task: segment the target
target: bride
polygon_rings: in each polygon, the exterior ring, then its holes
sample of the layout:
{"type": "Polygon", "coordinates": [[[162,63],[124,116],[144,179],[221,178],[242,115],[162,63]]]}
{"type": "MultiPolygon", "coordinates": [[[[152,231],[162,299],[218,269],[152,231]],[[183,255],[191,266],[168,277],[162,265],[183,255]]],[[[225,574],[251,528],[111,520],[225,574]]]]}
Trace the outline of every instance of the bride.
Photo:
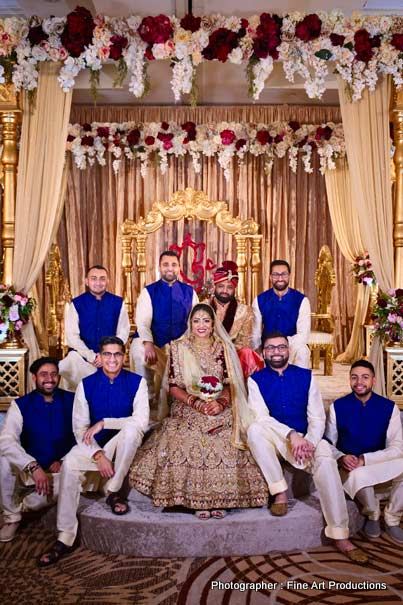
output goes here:
{"type": "Polygon", "coordinates": [[[199,519],[223,518],[229,508],[254,507],[266,505],[268,496],[266,484],[254,460],[243,444],[242,437],[250,421],[242,372],[235,348],[208,304],[197,304],[190,314],[187,332],[179,339],[171,343],[166,378],[172,402],[169,415],[138,451],[133,462],[130,473],[130,483],[137,490],[151,497],[155,506],[169,507],[179,505],[195,510],[199,519]]]}

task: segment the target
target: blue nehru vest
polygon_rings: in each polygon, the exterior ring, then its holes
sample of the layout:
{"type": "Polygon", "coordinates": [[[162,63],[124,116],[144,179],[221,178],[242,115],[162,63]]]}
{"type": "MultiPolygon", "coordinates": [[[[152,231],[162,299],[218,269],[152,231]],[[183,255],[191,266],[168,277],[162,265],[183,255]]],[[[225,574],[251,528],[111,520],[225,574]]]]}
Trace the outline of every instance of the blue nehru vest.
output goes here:
{"type": "MultiPolygon", "coordinates": [[[[112,381],[106,376],[101,368],[97,372],[83,379],[83,384],[85,396],[89,409],[91,426],[97,422],[106,418],[117,418],[130,417],[133,412],[133,401],[138,389],[142,377],[132,372],[122,369],[118,376],[112,381]]],[[[119,431],[110,429],[104,429],[96,434],[95,438],[98,444],[102,447],[119,431]]]]}
{"type": "Polygon", "coordinates": [[[186,330],[188,317],[192,307],[193,291],[192,287],[179,281],[174,282],[170,287],[164,280],[160,280],[147,286],[146,287],[152,301],[153,313],[151,328],[155,344],[159,347],[162,347],[168,343],[182,336],[186,330]]]}
{"type": "Polygon", "coordinates": [[[72,414],[74,394],[57,388],[53,395],[53,401],[49,403],[45,401],[43,395],[36,390],[20,398],[16,399],[16,403],[20,410],[23,420],[23,426],[20,438],[23,449],[38,461],[42,468],[47,469],[54,462],[64,457],[76,443],[72,428],[72,414]]]}
{"type": "Polygon", "coordinates": [[[384,449],[386,445],[386,435],[394,406],[393,402],[373,392],[369,400],[363,405],[353,392],[352,393],[336,400],[334,404],[338,434],[338,439],[335,447],[346,454],[359,455],[384,449]]]}
{"type": "Polygon", "coordinates": [[[79,317],[79,323],[80,337],[85,343],[87,347],[97,353],[99,352],[99,343],[101,339],[107,336],[115,336],[116,334],[119,317],[123,301],[121,297],[105,292],[100,300],[90,293],[86,292],[72,300],[79,317]]]}
{"type": "Polygon", "coordinates": [[[258,386],[261,394],[269,411],[270,415],[280,422],[301,433],[306,434],[308,426],[307,410],[312,371],[293,365],[288,365],[284,372],[280,374],[271,368],[267,367],[251,376],[258,386]]]}
{"type": "Polygon", "coordinates": [[[264,335],[277,330],[286,336],[291,336],[296,334],[299,311],[304,295],[300,292],[294,289],[289,288],[287,292],[284,296],[280,297],[275,293],[273,288],[272,288],[258,295],[258,305],[262,316],[263,328],[262,334],[264,335]]]}

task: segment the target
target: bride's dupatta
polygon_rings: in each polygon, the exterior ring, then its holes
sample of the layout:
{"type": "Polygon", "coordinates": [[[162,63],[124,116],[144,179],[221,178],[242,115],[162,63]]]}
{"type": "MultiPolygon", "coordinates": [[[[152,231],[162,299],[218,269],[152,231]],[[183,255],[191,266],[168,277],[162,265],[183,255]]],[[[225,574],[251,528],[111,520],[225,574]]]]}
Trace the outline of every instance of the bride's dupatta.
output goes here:
{"type": "MultiPolygon", "coordinates": [[[[231,444],[239,449],[247,449],[246,441],[246,430],[253,420],[253,415],[248,406],[247,395],[243,374],[238,355],[233,344],[221,322],[215,316],[213,337],[223,343],[224,354],[230,389],[233,420],[233,426],[231,440],[231,444]]],[[[188,344],[191,333],[190,320],[188,320],[188,327],[186,333],[176,342],[180,356],[179,360],[187,393],[199,395],[199,391],[195,391],[195,385],[205,373],[201,369],[199,364],[188,344]]],[[[159,410],[159,420],[168,415],[169,411],[167,396],[169,389],[168,377],[169,373],[169,359],[168,361],[162,383],[159,410]]]]}

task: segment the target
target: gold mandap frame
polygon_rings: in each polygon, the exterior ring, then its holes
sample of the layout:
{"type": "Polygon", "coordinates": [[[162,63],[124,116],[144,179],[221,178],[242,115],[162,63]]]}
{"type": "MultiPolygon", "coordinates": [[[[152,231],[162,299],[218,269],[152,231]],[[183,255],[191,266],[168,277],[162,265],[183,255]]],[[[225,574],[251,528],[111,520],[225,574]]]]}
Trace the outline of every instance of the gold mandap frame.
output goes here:
{"type": "Polygon", "coordinates": [[[124,277],[124,290],[123,295],[126,303],[131,324],[134,325],[133,282],[133,270],[135,266],[137,270],[138,284],[138,292],[146,285],[146,244],[148,236],[163,227],[165,222],[176,221],[183,219],[196,219],[214,224],[222,231],[235,237],[236,243],[236,260],[239,271],[239,279],[237,297],[240,302],[250,303],[261,290],[261,249],[262,235],[258,233],[260,227],[251,217],[243,220],[239,217],[235,217],[229,212],[227,203],[223,201],[211,201],[203,191],[188,188],[175,192],[169,201],[155,202],[145,218],[142,217],[136,222],[127,218],[121,226],[122,258],[122,265],[124,277]],[[135,252],[135,265],[133,263],[133,252],[135,252]],[[252,284],[249,291],[247,287],[248,283],[252,284]]]}

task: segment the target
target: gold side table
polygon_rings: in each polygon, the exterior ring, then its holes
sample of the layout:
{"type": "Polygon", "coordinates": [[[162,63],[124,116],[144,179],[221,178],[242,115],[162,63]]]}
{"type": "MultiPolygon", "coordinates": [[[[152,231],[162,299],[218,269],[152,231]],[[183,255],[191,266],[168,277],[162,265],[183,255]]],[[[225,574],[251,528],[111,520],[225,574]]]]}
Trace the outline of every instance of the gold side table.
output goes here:
{"type": "Polygon", "coordinates": [[[392,347],[385,347],[387,363],[387,370],[386,383],[387,397],[394,401],[399,408],[403,410],[403,346],[394,346],[392,347]]]}
{"type": "Polygon", "coordinates": [[[6,411],[9,405],[12,400],[25,394],[26,392],[26,379],[28,359],[28,349],[24,347],[18,348],[0,348],[0,411],[6,411]]]}

